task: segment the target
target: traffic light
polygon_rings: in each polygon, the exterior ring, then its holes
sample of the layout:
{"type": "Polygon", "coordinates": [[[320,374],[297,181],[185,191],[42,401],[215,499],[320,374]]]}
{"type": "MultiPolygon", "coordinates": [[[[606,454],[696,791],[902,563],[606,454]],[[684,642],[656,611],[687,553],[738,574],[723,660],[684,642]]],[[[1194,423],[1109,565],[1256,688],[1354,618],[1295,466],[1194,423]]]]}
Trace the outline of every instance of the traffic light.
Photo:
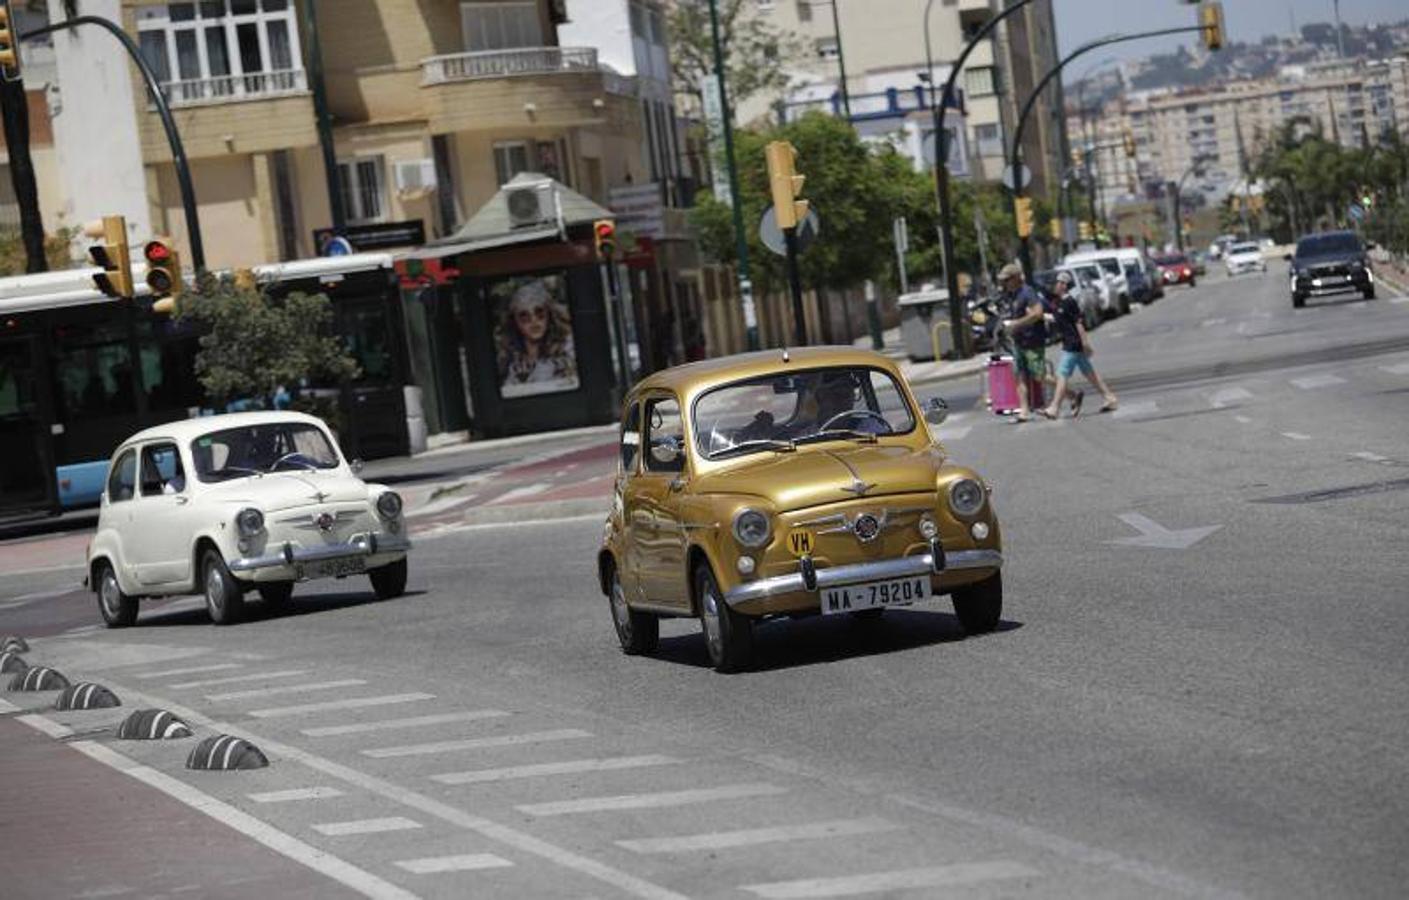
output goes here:
{"type": "Polygon", "coordinates": [[[20,77],[21,61],[19,40],[12,8],[12,0],[0,0],[0,74],[8,81],[14,81],[20,77]]]}
{"type": "Polygon", "coordinates": [[[1209,50],[1214,51],[1221,49],[1224,43],[1225,35],[1224,15],[1222,5],[1218,0],[1204,0],[1199,9],[1199,18],[1205,47],[1209,50]]]}
{"type": "Polygon", "coordinates": [[[1084,220],[1079,222],[1078,226],[1079,238],[1083,241],[1090,241],[1092,233],[1090,223],[1084,220]]]}
{"type": "Polygon", "coordinates": [[[1014,209],[1017,232],[1020,238],[1026,238],[1030,236],[1033,230],[1033,219],[1032,200],[1027,197],[1019,196],[1014,199],[1014,209]]]}
{"type": "Polygon", "coordinates": [[[147,264],[146,282],[156,300],[152,311],[168,315],[177,312],[177,305],[183,286],[179,258],[169,238],[157,237],[147,242],[144,248],[144,254],[147,264]]]}
{"type": "Polygon", "coordinates": [[[792,229],[798,227],[808,214],[809,201],[799,199],[806,177],[795,172],[797,151],[788,141],[773,141],[766,146],[765,153],[770,186],[777,225],[782,229],[792,229]]]}
{"type": "Polygon", "coordinates": [[[593,232],[596,251],[598,258],[605,261],[611,259],[617,251],[615,223],[611,220],[604,219],[595,221],[593,227],[593,232]]]}
{"type": "Polygon", "coordinates": [[[109,297],[130,298],[134,294],[130,255],[125,218],[119,215],[111,215],[86,224],[83,229],[84,236],[103,241],[88,248],[91,261],[104,271],[93,274],[93,280],[98,289],[109,297]]]}
{"type": "Polygon", "coordinates": [[[1136,143],[1133,131],[1128,128],[1123,131],[1123,145],[1126,156],[1132,158],[1136,156],[1136,143]]]}
{"type": "Polygon", "coordinates": [[[1054,218],[1049,221],[1049,232],[1053,241],[1060,241],[1062,238],[1062,223],[1060,219],[1054,218]]]}

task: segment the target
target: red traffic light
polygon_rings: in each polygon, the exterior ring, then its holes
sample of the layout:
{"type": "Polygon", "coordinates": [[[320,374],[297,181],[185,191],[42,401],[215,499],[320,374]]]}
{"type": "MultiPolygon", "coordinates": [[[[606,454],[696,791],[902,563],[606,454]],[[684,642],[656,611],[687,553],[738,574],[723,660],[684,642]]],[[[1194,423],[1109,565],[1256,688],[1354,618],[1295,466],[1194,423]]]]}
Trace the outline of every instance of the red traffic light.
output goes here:
{"type": "Polygon", "coordinates": [[[615,227],[613,223],[605,221],[600,221],[594,227],[596,236],[599,240],[610,239],[615,235],[615,227]]]}
{"type": "Polygon", "coordinates": [[[154,240],[147,243],[144,249],[144,255],[148,262],[155,264],[164,264],[169,262],[173,256],[173,252],[170,246],[162,241],[154,240]]]}

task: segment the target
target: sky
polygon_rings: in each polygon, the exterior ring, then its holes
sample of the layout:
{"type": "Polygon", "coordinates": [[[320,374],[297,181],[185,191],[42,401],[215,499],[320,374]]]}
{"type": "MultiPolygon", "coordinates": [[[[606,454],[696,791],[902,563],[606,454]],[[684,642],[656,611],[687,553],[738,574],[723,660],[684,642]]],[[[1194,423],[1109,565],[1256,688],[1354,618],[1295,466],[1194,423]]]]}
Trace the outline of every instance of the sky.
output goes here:
{"type": "MultiPolygon", "coordinates": [[[[1090,40],[1116,34],[1196,24],[1196,6],[1186,6],[1181,0],[1053,0],[1060,50],[1064,54],[1090,40]]],[[[1231,40],[1256,42],[1269,33],[1290,34],[1293,15],[1298,26],[1316,21],[1333,22],[1333,0],[1224,0],[1225,23],[1231,40]]],[[[1343,23],[1354,25],[1409,18],[1409,3],[1404,0],[1339,0],[1343,23]]],[[[1168,52],[1183,43],[1192,47],[1198,40],[1197,33],[1131,42],[1091,52],[1091,62],[1097,63],[1106,58],[1133,59],[1159,52],[1168,52]]],[[[1081,62],[1072,63],[1079,75],[1081,62]]]]}

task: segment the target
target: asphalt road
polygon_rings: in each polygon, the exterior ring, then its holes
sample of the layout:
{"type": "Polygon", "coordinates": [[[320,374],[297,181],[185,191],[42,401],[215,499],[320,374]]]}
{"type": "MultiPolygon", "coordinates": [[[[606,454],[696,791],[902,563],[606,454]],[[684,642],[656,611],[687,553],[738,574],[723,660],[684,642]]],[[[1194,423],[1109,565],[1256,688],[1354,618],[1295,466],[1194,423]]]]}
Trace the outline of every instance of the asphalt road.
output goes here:
{"type": "MultiPolygon", "coordinates": [[[[1006,621],[994,635],[965,640],[946,602],[891,613],[874,625],[820,619],[764,626],[757,670],[730,677],[712,673],[693,623],[668,622],[657,657],[621,656],[592,573],[601,516],[442,528],[415,548],[410,596],[378,604],[359,582],[309,586],[283,616],[261,611],[239,628],[211,628],[195,599],[155,605],[133,631],[101,632],[90,596],[65,591],[72,575],[0,577],[0,633],[35,635],[30,659],[111,686],[129,707],[156,705],[184,714],[200,733],[244,733],[271,756],[268,770],[202,774],[181,768],[190,742],[117,743],[98,730],[127,710],[45,714],[294,842],[265,841],[292,859],[312,847],[332,895],[346,888],[374,896],[513,897],[1131,896],[1398,897],[1409,880],[1409,715],[1405,715],[1409,519],[1409,302],[1328,299],[1294,312],[1281,265],[1264,277],[1210,278],[1095,332],[1096,360],[1122,398],[1119,412],[1014,426],[985,413],[970,381],[923,387],[949,397],[957,413],[943,429],[949,451],[993,480],[1006,540],[1006,621]]],[[[54,695],[3,695],[33,709],[54,695]]]]}

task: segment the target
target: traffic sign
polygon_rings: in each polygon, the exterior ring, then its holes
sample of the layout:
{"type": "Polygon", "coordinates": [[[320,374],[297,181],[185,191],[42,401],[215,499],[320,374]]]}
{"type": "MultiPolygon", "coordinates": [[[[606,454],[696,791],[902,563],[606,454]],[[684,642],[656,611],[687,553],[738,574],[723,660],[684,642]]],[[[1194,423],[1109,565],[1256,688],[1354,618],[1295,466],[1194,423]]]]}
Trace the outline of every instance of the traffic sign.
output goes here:
{"type": "MultiPolygon", "coordinates": [[[[770,205],[765,211],[760,224],[760,238],[767,249],[780,256],[786,256],[786,243],[781,229],[778,227],[774,208],[770,205]]],[[[820,220],[815,209],[809,209],[808,214],[796,230],[797,249],[799,253],[803,252],[813,243],[820,233],[820,220]]]]}
{"type": "MultiPolygon", "coordinates": [[[[1033,174],[1029,167],[1025,164],[1019,163],[1019,170],[1021,185],[1017,190],[1026,190],[1032,182],[1033,174]]],[[[1003,185],[1010,191],[1014,191],[1012,166],[1008,165],[1003,168],[1002,181],[1003,185]]]]}

